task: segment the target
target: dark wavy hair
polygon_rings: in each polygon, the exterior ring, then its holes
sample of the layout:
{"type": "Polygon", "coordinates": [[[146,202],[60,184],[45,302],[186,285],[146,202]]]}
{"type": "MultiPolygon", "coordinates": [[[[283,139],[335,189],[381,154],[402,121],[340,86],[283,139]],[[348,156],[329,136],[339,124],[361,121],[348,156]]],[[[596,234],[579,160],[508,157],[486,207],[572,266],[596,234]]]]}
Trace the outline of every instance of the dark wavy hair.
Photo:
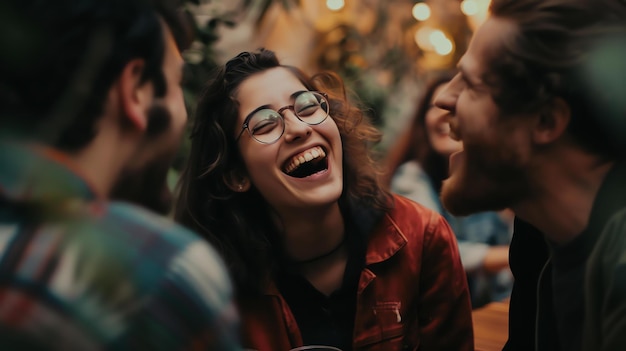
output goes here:
{"type": "Polygon", "coordinates": [[[233,173],[244,172],[244,165],[234,136],[237,128],[238,105],[235,96],[241,83],[254,74],[278,67],[284,67],[293,73],[307,89],[326,92],[329,97],[330,115],[338,126],[343,146],[344,189],[339,204],[358,199],[360,204],[386,210],[391,206],[391,196],[379,185],[377,165],[371,153],[371,144],[380,141],[380,134],[367,119],[360,109],[349,103],[342,81],[336,74],[325,72],[310,77],[295,67],[282,65],[272,51],[261,49],[257,52],[242,52],[214,72],[199,100],[191,135],[192,142],[190,155],[179,182],[176,215],[178,221],[201,234],[218,248],[228,265],[239,293],[258,293],[262,291],[275,266],[276,259],[281,251],[280,230],[272,223],[270,206],[254,187],[244,193],[234,192],[228,185],[229,178],[233,173]]]}
{"type": "Polygon", "coordinates": [[[449,82],[452,78],[452,73],[445,73],[437,76],[429,81],[420,99],[415,112],[409,126],[406,131],[399,136],[396,142],[388,149],[385,165],[385,181],[390,184],[393,175],[402,164],[409,161],[417,161],[424,170],[431,180],[437,192],[439,192],[441,187],[442,182],[448,175],[448,158],[437,153],[433,148],[427,135],[426,120],[426,116],[431,106],[431,102],[437,88],[449,82]]]}
{"type": "Polygon", "coordinates": [[[564,99],[569,105],[572,113],[568,131],[579,144],[592,152],[612,157],[619,156],[620,152],[624,152],[623,135],[626,131],[626,105],[623,101],[626,93],[623,83],[626,79],[626,0],[494,0],[491,5],[491,12],[494,17],[512,21],[516,27],[514,34],[505,39],[501,47],[493,53],[486,66],[490,69],[483,78],[494,90],[494,100],[503,113],[540,113],[550,107],[551,100],[556,97],[564,99]],[[622,89],[610,89],[606,83],[610,79],[620,82],[622,89]],[[619,132],[615,132],[615,126],[622,124],[619,132]],[[623,143],[620,151],[617,143],[623,143]],[[610,138],[610,133],[617,137],[610,138]]]}

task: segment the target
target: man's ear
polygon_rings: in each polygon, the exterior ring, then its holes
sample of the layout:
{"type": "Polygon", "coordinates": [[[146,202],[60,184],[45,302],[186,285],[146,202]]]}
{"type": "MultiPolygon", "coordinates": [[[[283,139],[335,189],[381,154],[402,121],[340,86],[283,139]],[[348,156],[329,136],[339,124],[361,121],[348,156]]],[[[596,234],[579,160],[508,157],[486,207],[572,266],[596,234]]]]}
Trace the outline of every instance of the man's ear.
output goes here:
{"type": "Polygon", "coordinates": [[[558,139],[564,134],[571,120],[571,110],[569,104],[564,100],[562,98],[556,97],[541,111],[536,125],[533,131],[533,140],[538,144],[548,144],[558,139]]]}
{"type": "Polygon", "coordinates": [[[118,80],[119,90],[119,99],[124,116],[130,123],[140,131],[144,131],[147,126],[147,112],[153,101],[154,93],[153,85],[148,81],[141,81],[145,67],[145,61],[142,59],[135,59],[128,62],[123,69],[118,80]]]}
{"type": "Polygon", "coordinates": [[[236,170],[231,170],[224,175],[223,179],[226,185],[232,190],[236,192],[240,192],[241,193],[246,192],[251,188],[251,183],[247,175],[244,175],[242,171],[236,170]]]}

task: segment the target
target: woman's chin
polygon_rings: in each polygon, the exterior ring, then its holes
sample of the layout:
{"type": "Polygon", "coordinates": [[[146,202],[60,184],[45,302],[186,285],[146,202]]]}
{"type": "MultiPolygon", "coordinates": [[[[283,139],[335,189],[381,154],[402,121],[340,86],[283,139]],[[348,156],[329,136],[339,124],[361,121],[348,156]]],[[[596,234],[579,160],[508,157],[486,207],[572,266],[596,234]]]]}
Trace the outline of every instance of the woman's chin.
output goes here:
{"type": "Polygon", "coordinates": [[[462,151],[462,148],[457,147],[459,146],[453,146],[455,147],[440,148],[439,150],[435,149],[435,152],[445,158],[449,158],[450,157],[454,154],[459,152],[462,151]]]}

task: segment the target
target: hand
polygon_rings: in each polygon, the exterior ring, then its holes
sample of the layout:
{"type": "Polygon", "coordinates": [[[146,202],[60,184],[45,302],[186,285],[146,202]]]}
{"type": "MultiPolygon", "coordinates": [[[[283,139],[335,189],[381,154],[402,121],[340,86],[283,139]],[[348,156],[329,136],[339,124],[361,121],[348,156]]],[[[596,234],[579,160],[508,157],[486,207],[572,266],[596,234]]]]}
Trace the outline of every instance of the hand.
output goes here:
{"type": "Polygon", "coordinates": [[[509,245],[502,245],[490,247],[483,261],[483,268],[486,272],[491,273],[497,273],[502,270],[509,268],[509,245]]]}

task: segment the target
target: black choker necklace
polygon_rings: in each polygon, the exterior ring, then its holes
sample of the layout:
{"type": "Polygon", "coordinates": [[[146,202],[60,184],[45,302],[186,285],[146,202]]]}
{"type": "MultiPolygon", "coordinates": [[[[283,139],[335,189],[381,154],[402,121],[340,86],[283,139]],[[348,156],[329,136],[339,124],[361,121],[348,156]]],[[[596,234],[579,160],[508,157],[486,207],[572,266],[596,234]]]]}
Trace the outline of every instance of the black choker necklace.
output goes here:
{"type": "Polygon", "coordinates": [[[345,234],[343,238],[332,250],[331,250],[325,253],[315,257],[304,260],[299,261],[295,260],[291,260],[293,263],[298,264],[305,264],[320,260],[329,256],[330,256],[341,249],[340,248],[344,245],[346,238],[345,234]]]}

